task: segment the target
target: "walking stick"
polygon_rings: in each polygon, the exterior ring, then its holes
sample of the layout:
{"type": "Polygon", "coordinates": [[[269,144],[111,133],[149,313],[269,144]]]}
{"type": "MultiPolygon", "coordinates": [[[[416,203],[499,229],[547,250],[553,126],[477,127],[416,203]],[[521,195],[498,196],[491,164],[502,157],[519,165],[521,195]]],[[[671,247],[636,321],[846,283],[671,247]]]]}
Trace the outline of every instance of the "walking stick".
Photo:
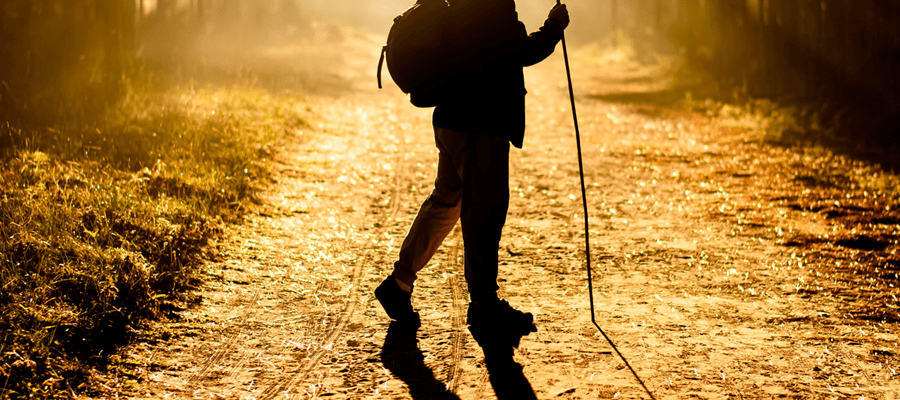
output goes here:
{"type": "MultiPolygon", "coordinates": [[[[585,234],[586,261],[591,317],[591,321],[619,356],[652,400],[656,400],[654,396],[634,370],[612,341],[606,334],[596,321],[592,284],[592,275],[589,236],[589,230],[588,207],[586,193],[580,136],[574,98],[573,88],[564,33],[561,39],[566,69],[568,88],[572,111],[576,138],[577,150],[583,206],[585,234]]],[[[557,0],[557,4],[560,4],[560,0],[557,0]]]]}

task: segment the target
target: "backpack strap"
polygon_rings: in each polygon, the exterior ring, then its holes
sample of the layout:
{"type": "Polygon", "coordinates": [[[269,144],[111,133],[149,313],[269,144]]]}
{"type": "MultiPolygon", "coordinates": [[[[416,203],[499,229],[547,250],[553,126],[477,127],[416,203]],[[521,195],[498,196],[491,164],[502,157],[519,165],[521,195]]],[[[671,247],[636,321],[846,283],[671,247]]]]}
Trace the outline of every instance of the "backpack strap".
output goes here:
{"type": "Polygon", "coordinates": [[[378,88],[381,89],[382,87],[381,77],[382,71],[382,67],[387,49],[387,45],[384,45],[381,52],[379,62],[378,61],[377,74],[378,88]]]}

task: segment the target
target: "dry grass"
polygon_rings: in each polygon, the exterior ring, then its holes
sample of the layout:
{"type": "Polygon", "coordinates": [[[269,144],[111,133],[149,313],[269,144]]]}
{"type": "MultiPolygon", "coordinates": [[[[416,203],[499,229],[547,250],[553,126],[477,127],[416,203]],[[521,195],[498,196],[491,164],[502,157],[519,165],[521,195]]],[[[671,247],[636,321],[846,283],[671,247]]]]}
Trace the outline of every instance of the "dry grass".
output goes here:
{"type": "Polygon", "coordinates": [[[128,342],[143,322],[160,315],[161,306],[185,299],[184,292],[200,283],[196,269],[207,255],[205,246],[228,223],[238,222],[254,203],[254,192],[271,178],[269,169],[279,147],[300,137],[295,133],[306,124],[302,118],[308,109],[294,98],[246,89],[177,91],[129,96],[94,126],[60,127],[20,130],[6,124],[0,128],[0,341],[0,398],[65,397],[85,389],[89,369],[100,368],[117,347],[128,342]]]}

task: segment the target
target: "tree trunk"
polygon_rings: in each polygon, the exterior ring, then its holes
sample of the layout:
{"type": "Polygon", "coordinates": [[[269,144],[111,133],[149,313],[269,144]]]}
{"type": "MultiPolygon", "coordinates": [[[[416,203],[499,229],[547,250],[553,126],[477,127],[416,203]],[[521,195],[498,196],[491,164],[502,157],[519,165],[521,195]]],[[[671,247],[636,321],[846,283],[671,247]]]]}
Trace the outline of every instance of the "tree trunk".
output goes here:
{"type": "Polygon", "coordinates": [[[758,49],[758,64],[759,68],[756,78],[756,86],[755,90],[764,95],[768,95],[768,87],[764,84],[767,80],[769,70],[767,52],[768,39],[766,19],[766,0],[758,0],[758,23],[757,25],[759,30],[758,35],[759,44],[758,49]]]}
{"type": "Polygon", "coordinates": [[[617,48],[617,41],[618,43],[617,34],[618,29],[617,22],[617,13],[618,15],[617,6],[617,0],[611,0],[611,22],[613,46],[615,48],[617,48]]]}
{"type": "Polygon", "coordinates": [[[655,19],[654,24],[655,25],[654,29],[657,35],[661,35],[663,28],[663,23],[662,21],[663,17],[662,0],[654,0],[655,19]]]}
{"type": "Polygon", "coordinates": [[[684,20],[681,22],[686,28],[688,46],[691,50],[695,50],[699,44],[699,39],[702,32],[705,21],[701,15],[702,10],[700,0],[682,0],[684,20]]]}
{"type": "Polygon", "coordinates": [[[103,84],[106,94],[106,103],[110,104],[116,101],[120,93],[123,70],[122,66],[124,55],[121,38],[122,28],[121,24],[123,0],[115,0],[107,2],[96,2],[96,11],[100,18],[103,43],[103,84]]]}

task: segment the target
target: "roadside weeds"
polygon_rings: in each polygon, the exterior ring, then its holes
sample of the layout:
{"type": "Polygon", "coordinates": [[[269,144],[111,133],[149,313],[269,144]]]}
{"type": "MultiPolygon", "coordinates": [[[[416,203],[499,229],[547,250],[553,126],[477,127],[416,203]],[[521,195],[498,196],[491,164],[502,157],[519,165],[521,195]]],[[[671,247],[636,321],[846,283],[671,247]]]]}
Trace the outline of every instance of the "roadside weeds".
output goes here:
{"type": "Polygon", "coordinates": [[[86,126],[57,126],[22,129],[6,124],[0,128],[3,165],[0,169],[0,296],[0,331],[5,332],[0,347],[0,399],[25,397],[64,398],[105,390],[95,371],[103,371],[109,361],[116,361],[115,348],[128,343],[147,320],[165,317],[197,298],[188,291],[202,283],[197,267],[217,254],[207,246],[228,225],[238,222],[258,204],[257,191],[271,182],[271,169],[284,145],[304,140],[308,108],[297,98],[246,88],[179,90],[132,94],[97,123],[86,126]]]}

